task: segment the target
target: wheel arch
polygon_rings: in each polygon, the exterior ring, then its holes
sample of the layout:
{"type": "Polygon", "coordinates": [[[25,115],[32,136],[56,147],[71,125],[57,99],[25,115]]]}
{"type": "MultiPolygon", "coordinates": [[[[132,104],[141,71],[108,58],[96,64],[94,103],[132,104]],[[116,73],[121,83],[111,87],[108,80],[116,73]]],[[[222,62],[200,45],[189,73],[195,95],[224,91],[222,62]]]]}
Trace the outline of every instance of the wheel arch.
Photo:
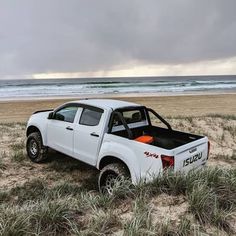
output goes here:
{"type": "Polygon", "coordinates": [[[31,133],[38,132],[42,135],[40,129],[37,127],[33,125],[30,125],[27,129],[26,134],[27,138],[31,133]]]}
{"type": "Polygon", "coordinates": [[[100,170],[106,166],[113,163],[119,163],[123,165],[124,165],[124,166],[127,171],[127,172],[132,180],[132,182],[136,182],[136,179],[135,174],[132,168],[130,167],[129,166],[126,162],[122,160],[119,157],[111,156],[108,155],[103,157],[100,160],[100,161],[97,166],[99,170],[100,170]]]}
{"type": "Polygon", "coordinates": [[[46,141],[44,136],[40,129],[40,128],[35,125],[31,124],[33,125],[28,126],[26,132],[26,136],[28,137],[31,133],[38,132],[40,133],[43,144],[44,146],[46,143],[46,141]]]}

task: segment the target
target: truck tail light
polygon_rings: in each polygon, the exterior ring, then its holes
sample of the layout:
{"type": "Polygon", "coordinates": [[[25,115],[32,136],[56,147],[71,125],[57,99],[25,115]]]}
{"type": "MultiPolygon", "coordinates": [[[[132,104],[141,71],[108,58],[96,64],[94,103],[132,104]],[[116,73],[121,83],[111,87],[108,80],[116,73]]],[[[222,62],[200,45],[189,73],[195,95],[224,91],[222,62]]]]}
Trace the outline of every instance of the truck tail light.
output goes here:
{"type": "Polygon", "coordinates": [[[174,156],[161,155],[162,165],[163,165],[163,169],[172,168],[174,168],[174,156]]]}
{"type": "Polygon", "coordinates": [[[210,150],[210,141],[208,141],[208,146],[207,159],[209,158],[210,150]]]}

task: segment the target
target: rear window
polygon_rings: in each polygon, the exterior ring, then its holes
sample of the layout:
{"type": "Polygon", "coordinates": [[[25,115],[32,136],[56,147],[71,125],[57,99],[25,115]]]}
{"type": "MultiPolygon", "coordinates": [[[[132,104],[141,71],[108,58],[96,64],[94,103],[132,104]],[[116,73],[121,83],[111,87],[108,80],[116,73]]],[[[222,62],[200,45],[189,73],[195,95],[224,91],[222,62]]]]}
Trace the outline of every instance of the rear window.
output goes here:
{"type": "Polygon", "coordinates": [[[83,125],[92,126],[97,126],[99,123],[103,112],[101,111],[88,108],[84,108],[80,119],[79,124],[83,125]]]}
{"type": "MultiPolygon", "coordinates": [[[[145,115],[144,110],[137,110],[139,109],[135,110],[121,111],[120,112],[124,118],[127,124],[135,123],[145,121],[146,119],[145,115]]],[[[119,116],[115,116],[113,122],[113,126],[118,126],[122,124],[119,118],[117,117],[119,116]]]]}

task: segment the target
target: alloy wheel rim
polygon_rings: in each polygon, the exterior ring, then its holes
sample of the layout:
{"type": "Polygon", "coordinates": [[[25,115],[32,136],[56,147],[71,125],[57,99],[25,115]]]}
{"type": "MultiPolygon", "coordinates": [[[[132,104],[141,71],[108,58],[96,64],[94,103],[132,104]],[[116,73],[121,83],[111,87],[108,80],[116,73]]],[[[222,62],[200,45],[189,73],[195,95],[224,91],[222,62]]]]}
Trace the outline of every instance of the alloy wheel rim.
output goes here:
{"type": "Polygon", "coordinates": [[[105,186],[105,187],[109,195],[110,193],[110,196],[113,192],[113,190],[115,183],[115,182],[117,178],[118,177],[112,174],[110,174],[106,177],[105,186]]]}
{"type": "Polygon", "coordinates": [[[35,140],[31,140],[30,143],[30,151],[33,156],[35,156],[38,152],[38,146],[35,140]]]}

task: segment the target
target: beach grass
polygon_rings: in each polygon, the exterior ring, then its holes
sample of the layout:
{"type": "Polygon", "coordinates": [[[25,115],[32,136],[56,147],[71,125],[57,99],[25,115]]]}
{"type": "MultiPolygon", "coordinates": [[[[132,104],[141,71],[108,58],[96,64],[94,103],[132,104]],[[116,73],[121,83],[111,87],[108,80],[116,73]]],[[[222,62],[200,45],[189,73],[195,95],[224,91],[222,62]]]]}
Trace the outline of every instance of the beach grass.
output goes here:
{"type": "Polygon", "coordinates": [[[70,234],[74,233],[79,234],[93,235],[97,232],[102,235],[118,231],[122,231],[126,235],[138,235],[142,234],[149,235],[187,235],[193,227],[193,224],[199,225],[204,230],[205,225],[211,225],[227,233],[232,233],[233,228],[231,220],[235,214],[236,200],[235,201],[236,192],[235,169],[229,169],[221,170],[217,168],[209,168],[204,170],[193,172],[187,175],[175,175],[171,173],[159,177],[152,182],[147,184],[143,183],[137,186],[133,186],[130,182],[128,188],[121,185],[128,185],[127,181],[119,183],[120,189],[115,192],[113,196],[102,195],[97,192],[91,193],[73,184],[63,183],[53,186],[46,186],[43,181],[35,180],[1,193],[0,218],[0,235],[6,235],[9,233],[21,235],[24,232],[35,234],[43,233],[52,235],[63,234],[70,234]],[[151,200],[164,192],[170,195],[183,195],[189,206],[185,214],[192,214],[194,218],[187,219],[184,215],[179,215],[182,221],[176,221],[174,225],[169,219],[155,221],[157,213],[152,208],[150,204],[151,200]],[[127,208],[129,214],[125,217],[124,213],[127,208]],[[180,187],[178,183],[180,179],[182,183],[180,187]],[[127,196],[123,199],[121,196],[127,196]],[[174,180],[175,184],[171,184],[174,180]]]}
{"type": "Polygon", "coordinates": [[[122,235],[196,235],[205,234],[232,235],[236,233],[235,225],[236,213],[236,158],[235,121],[234,116],[212,114],[201,116],[181,117],[177,116],[167,118],[173,127],[188,132],[207,133],[211,143],[211,152],[208,167],[202,170],[189,173],[187,175],[175,174],[168,172],[148,183],[141,183],[136,186],[132,185],[129,180],[124,180],[116,185],[112,196],[100,194],[97,188],[97,177],[98,171],[85,164],[53,151],[49,155],[49,160],[39,165],[30,162],[25,152],[25,123],[18,123],[0,124],[0,130],[2,135],[0,151],[1,155],[0,162],[0,235],[107,235],[116,233],[122,235]]]}

